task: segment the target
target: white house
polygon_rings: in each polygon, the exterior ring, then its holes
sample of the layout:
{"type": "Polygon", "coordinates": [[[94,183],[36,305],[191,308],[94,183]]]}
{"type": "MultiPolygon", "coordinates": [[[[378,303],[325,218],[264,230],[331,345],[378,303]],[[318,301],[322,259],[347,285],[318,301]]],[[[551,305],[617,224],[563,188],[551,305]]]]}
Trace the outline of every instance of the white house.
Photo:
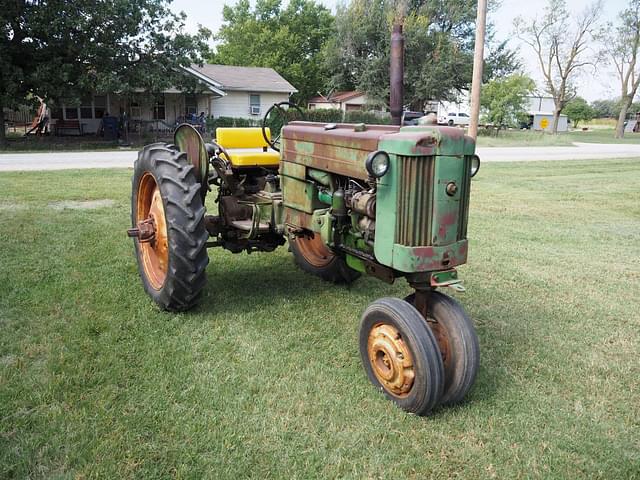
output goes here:
{"type": "Polygon", "coordinates": [[[158,94],[140,93],[128,98],[113,92],[96,95],[82,99],[79,105],[64,105],[52,110],[52,124],[58,121],[75,122],[81,125],[83,133],[96,133],[104,115],[118,116],[127,112],[132,128],[143,130],[154,129],[158,130],[171,129],[187,118],[203,113],[207,116],[219,117],[224,116],[260,119],[269,107],[275,103],[287,100],[298,90],[271,68],[230,66],[206,64],[200,67],[195,65],[184,69],[185,74],[196,78],[200,87],[196,94],[188,94],[174,88],[170,88],[158,94]]]}
{"type": "Polygon", "coordinates": [[[299,91],[271,68],[230,66],[206,64],[201,67],[195,65],[185,70],[212,88],[218,90],[221,94],[210,99],[208,113],[205,109],[205,114],[210,114],[215,117],[226,116],[230,117],[259,118],[275,103],[289,100],[290,95],[299,91]]]}
{"type": "Polygon", "coordinates": [[[365,94],[357,91],[344,91],[342,92],[335,92],[327,96],[320,95],[312,98],[308,101],[308,109],[339,109],[344,112],[365,110],[368,102],[365,94]]]}

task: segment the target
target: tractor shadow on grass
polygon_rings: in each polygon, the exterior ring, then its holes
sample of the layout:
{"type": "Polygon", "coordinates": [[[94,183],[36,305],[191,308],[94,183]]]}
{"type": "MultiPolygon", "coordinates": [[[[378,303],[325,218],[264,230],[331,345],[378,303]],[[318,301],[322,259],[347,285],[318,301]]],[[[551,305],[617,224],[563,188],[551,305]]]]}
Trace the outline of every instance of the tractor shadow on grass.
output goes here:
{"type": "Polygon", "coordinates": [[[208,283],[197,311],[207,314],[221,314],[231,312],[244,314],[253,312],[257,314],[265,308],[284,303],[296,305],[303,303],[312,309],[328,309],[327,301],[348,301],[356,311],[361,303],[363,308],[376,298],[395,294],[396,286],[390,287],[376,280],[364,276],[350,285],[336,285],[322,280],[298,269],[295,265],[291,257],[279,255],[271,257],[266,254],[252,254],[250,258],[235,256],[218,263],[213,258],[207,270],[208,283]]]}

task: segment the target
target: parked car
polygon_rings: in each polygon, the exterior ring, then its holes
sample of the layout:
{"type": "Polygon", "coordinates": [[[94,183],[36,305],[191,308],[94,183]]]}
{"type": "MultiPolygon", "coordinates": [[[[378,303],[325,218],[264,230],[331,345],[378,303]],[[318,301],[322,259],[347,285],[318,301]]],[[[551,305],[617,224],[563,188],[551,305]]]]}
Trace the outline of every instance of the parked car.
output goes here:
{"type": "Polygon", "coordinates": [[[446,116],[442,116],[438,118],[438,124],[446,124],[450,126],[455,125],[468,125],[470,122],[470,118],[468,114],[463,112],[449,112],[446,116]]]}
{"type": "Polygon", "coordinates": [[[404,111],[403,114],[402,120],[402,124],[406,126],[409,125],[418,125],[418,120],[426,114],[422,112],[408,111],[404,111]]]}

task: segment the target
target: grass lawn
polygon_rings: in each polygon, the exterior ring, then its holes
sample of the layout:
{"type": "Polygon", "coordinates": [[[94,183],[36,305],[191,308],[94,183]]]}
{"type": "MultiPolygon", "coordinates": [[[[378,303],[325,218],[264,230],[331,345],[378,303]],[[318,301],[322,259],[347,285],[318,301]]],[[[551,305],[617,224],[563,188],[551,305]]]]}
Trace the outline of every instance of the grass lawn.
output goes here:
{"type": "Polygon", "coordinates": [[[359,280],[350,289],[330,285],[296,270],[285,247],[272,254],[233,255],[219,250],[210,251],[209,280],[202,306],[192,313],[177,315],[159,312],[142,291],[126,229],[131,170],[0,174],[0,478],[420,478],[640,478],[640,162],[623,160],[485,164],[473,184],[469,264],[460,269],[469,291],[457,295],[477,325],[481,346],[481,367],[475,387],[464,404],[423,419],[403,413],[370,386],[360,365],[357,341],[359,316],[369,302],[386,295],[404,296],[410,291],[404,281],[390,287],[369,277],[359,280]]]}
{"type": "Polygon", "coordinates": [[[514,130],[500,132],[497,137],[480,135],[478,138],[478,145],[485,147],[552,146],[570,146],[575,142],[593,143],[616,144],[640,144],[640,133],[626,133],[624,139],[617,139],[613,138],[614,132],[614,128],[602,128],[598,125],[597,128],[591,128],[587,131],[574,131],[566,133],[562,133],[555,136],[541,132],[514,130]]]}

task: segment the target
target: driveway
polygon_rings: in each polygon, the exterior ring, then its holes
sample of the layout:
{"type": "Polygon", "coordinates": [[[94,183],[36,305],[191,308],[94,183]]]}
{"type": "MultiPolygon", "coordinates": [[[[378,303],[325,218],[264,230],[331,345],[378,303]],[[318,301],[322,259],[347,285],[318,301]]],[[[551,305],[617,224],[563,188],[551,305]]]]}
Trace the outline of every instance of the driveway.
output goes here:
{"type": "Polygon", "coordinates": [[[110,151],[60,152],[34,153],[16,153],[0,154],[0,171],[24,171],[78,169],[103,168],[121,168],[132,167],[138,152],[130,150],[122,151],[115,150],[110,151]]]}
{"type": "MultiPolygon", "coordinates": [[[[119,151],[115,150],[98,152],[93,151],[83,152],[23,153],[0,154],[0,171],[24,171],[101,168],[131,168],[137,156],[137,151],[119,151]]],[[[482,161],[493,162],[525,161],[540,160],[586,160],[591,159],[640,157],[640,145],[622,144],[604,144],[576,143],[575,146],[555,147],[478,147],[477,151],[482,161]]]]}
{"type": "Polygon", "coordinates": [[[583,143],[575,143],[571,146],[555,147],[551,146],[545,147],[478,147],[477,152],[482,161],[496,162],[525,161],[568,160],[584,160],[610,158],[621,158],[640,157],[640,144],[605,144],[583,143]]]}

